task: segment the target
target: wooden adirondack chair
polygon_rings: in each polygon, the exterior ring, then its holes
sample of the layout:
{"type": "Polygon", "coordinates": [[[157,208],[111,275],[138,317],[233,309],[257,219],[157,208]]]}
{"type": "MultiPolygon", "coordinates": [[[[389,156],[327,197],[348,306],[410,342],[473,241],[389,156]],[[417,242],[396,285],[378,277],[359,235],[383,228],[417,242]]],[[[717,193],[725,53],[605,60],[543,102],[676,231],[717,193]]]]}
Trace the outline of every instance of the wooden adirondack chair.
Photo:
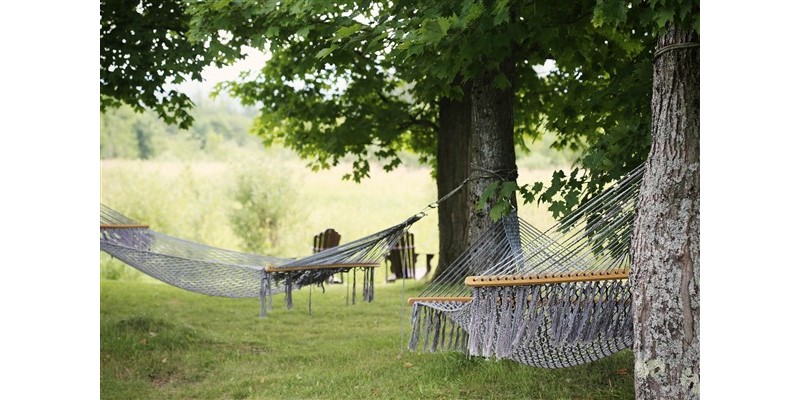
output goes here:
{"type": "Polygon", "coordinates": [[[326,249],[338,246],[340,242],[341,236],[338,232],[331,228],[329,228],[314,237],[314,243],[313,252],[316,253],[326,249]]]}
{"type": "MultiPolygon", "coordinates": [[[[329,248],[335,247],[340,244],[341,236],[338,232],[331,228],[329,228],[314,237],[313,253],[317,253],[329,248]]],[[[341,284],[343,281],[343,274],[340,274],[340,278],[338,280],[331,276],[327,283],[341,284]]]]}
{"type": "MultiPolygon", "coordinates": [[[[420,254],[415,252],[414,233],[406,232],[392,248],[386,258],[388,262],[387,267],[387,282],[392,282],[398,279],[409,278],[416,279],[416,263],[420,254]]],[[[426,269],[424,276],[431,270],[431,262],[434,256],[433,254],[426,253],[426,269]]]]}
{"type": "Polygon", "coordinates": [[[388,259],[389,263],[388,267],[387,280],[392,282],[396,279],[413,278],[415,274],[416,255],[414,251],[414,235],[409,232],[405,232],[395,245],[390,248],[388,259]]]}

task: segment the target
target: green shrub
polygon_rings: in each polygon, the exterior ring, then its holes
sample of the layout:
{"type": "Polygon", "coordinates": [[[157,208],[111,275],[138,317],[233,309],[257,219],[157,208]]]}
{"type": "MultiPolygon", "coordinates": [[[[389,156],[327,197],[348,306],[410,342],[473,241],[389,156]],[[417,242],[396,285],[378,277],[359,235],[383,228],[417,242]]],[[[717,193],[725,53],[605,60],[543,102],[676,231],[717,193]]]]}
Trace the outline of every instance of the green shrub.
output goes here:
{"type": "Polygon", "coordinates": [[[101,251],[100,258],[100,279],[116,280],[135,281],[140,279],[144,274],[141,272],[128,266],[122,262],[101,251]]]}
{"type": "Polygon", "coordinates": [[[264,168],[254,167],[250,164],[244,164],[236,168],[234,183],[229,195],[235,203],[229,213],[229,220],[233,231],[240,240],[245,251],[262,254],[279,252],[284,239],[282,233],[290,229],[292,225],[298,223],[299,209],[299,195],[288,171],[282,168],[264,168]]]}

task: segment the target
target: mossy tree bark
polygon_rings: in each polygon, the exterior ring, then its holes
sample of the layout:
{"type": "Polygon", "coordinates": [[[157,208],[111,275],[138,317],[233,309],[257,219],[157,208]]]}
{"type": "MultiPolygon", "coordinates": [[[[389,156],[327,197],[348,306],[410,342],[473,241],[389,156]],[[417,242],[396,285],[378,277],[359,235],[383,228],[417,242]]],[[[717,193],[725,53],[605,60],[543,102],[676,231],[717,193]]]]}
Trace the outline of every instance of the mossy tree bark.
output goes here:
{"type": "MultiPolygon", "coordinates": [[[[633,286],[635,375],[636,399],[693,399],[699,397],[699,278],[700,132],[699,47],[681,47],[662,52],[654,61],[652,112],[652,145],[642,183],[632,241],[632,264],[631,281],[633,286]]],[[[673,44],[699,43],[698,33],[671,26],[658,40],[657,51],[673,44]]]]}

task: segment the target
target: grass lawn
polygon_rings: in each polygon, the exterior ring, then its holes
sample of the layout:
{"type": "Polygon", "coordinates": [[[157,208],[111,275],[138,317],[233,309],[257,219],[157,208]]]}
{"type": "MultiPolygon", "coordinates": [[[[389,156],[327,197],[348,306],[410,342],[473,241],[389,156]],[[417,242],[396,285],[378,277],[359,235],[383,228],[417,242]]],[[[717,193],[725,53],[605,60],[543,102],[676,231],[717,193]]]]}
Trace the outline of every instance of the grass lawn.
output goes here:
{"type": "MultiPolygon", "coordinates": [[[[187,292],[161,283],[101,280],[100,323],[101,399],[283,399],[306,398],[335,399],[371,398],[384,399],[447,399],[458,398],[491,399],[523,398],[542,399],[633,399],[632,354],[626,351],[594,363],[572,368],[555,370],[538,369],[507,361],[500,362],[467,357],[459,353],[410,353],[404,346],[409,331],[408,311],[401,317],[402,284],[376,282],[376,302],[345,306],[345,292],[342,286],[328,287],[324,295],[319,288],[312,291],[312,315],[308,314],[308,288],[295,293],[293,310],[285,310],[282,294],[273,299],[273,310],[266,319],[260,319],[258,299],[231,299],[210,297],[187,292]]],[[[423,284],[415,282],[406,285],[405,297],[419,293],[423,284]]]]}

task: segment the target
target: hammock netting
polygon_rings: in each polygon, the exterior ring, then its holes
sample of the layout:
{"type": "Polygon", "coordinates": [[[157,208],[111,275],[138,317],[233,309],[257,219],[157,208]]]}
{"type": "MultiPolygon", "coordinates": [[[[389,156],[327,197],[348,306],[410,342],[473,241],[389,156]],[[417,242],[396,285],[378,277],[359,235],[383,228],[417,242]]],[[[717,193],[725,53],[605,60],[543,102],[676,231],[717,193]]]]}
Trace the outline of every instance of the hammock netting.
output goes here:
{"type": "Polygon", "coordinates": [[[271,307],[271,294],[285,292],[287,307],[292,308],[292,291],[313,284],[322,286],[332,274],[360,270],[366,270],[363,287],[363,297],[366,302],[374,299],[374,268],[408,228],[422,216],[415,216],[395,226],[343,245],[301,259],[288,259],[231,251],[177,238],[154,231],[134,220],[101,204],[100,213],[100,249],[148,275],[171,285],[194,292],[208,295],[239,298],[258,297],[261,301],[262,317],[266,314],[267,306],[271,307]]]}
{"type": "Polygon", "coordinates": [[[364,301],[371,302],[374,298],[374,270],[389,251],[390,248],[396,244],[411,225],[420,219],[422,215],[415,215],[404,222],[354,241],[328,249],[307,257],[267,268],[265,287],[268,291],[267,296],[271,299],[272,289],[276,283],[284,284],[287,305],[291,308],[292,304],[292,288],[299,288],[309,285],[315,284],[324,288],[324,283],[335,274],[343,272],[353,271],[352,285],[352,298],[355,302],[357,281],[355,275],[358,270],[364,270],[362,293],[364,301]]]}
{"type": "Polygon", "coordinates": [[[410,349],[439,350],[454,350],[481,357],[512,360],[532,366],[551,368],[568,367],[593,361],[630,347],[632,342],[631,288],[626,277],[630,263],[629,248],[639,186],[643,172],[641,165],[610,188],[585,203],[551,228],[542,232],[512,213],[496,222],[418,296],[412,299],[410,349]]]}
{"type": "Polygon", "coordinates": [[[288,261],[280,258],[231,251],[177,238],[154,231],[136,221],[121,214],[108,207],[101,204],[100,211],[100,249],[131,266],[154,278],[185,290],[208,295],[238,298],[259,297],[264,266],[279,265],[288,261]]]}
{"type": "MultiPolygon", "coordinates": [[[[593,361],[632,346],[632,291],[627,279],[630,266],[629,247],[639,188],[644,169],[641,165],[607,190],[587,201],[557,224],[542,232],[512,213],[496,222],[485,232],[417,297],[412,299],[410,349],[455,350],[481,357],[512,360],[532,366],[551,368],[567,367],[593,361]]],[[[399,224],[351,242],[299,259],[287,259],[225,250],[161,234],[101,204],[100,246],[102,250],[150,276],[180,288],[208,295],[230,297],[260,297],[263,317],[274,293],[284,292],[287,306],[292,308],[292,291],[310,285],[322,286],[334,274],[353,271],[353,302],[356,294],[355,271],[364,270],[362,297],[366,302],[374,299],[374,270],[392,247],[424,213],[418,214],[399,224]]],[[[438,201],[442,201],[464,186],[466,182],[438,201]]]]}

